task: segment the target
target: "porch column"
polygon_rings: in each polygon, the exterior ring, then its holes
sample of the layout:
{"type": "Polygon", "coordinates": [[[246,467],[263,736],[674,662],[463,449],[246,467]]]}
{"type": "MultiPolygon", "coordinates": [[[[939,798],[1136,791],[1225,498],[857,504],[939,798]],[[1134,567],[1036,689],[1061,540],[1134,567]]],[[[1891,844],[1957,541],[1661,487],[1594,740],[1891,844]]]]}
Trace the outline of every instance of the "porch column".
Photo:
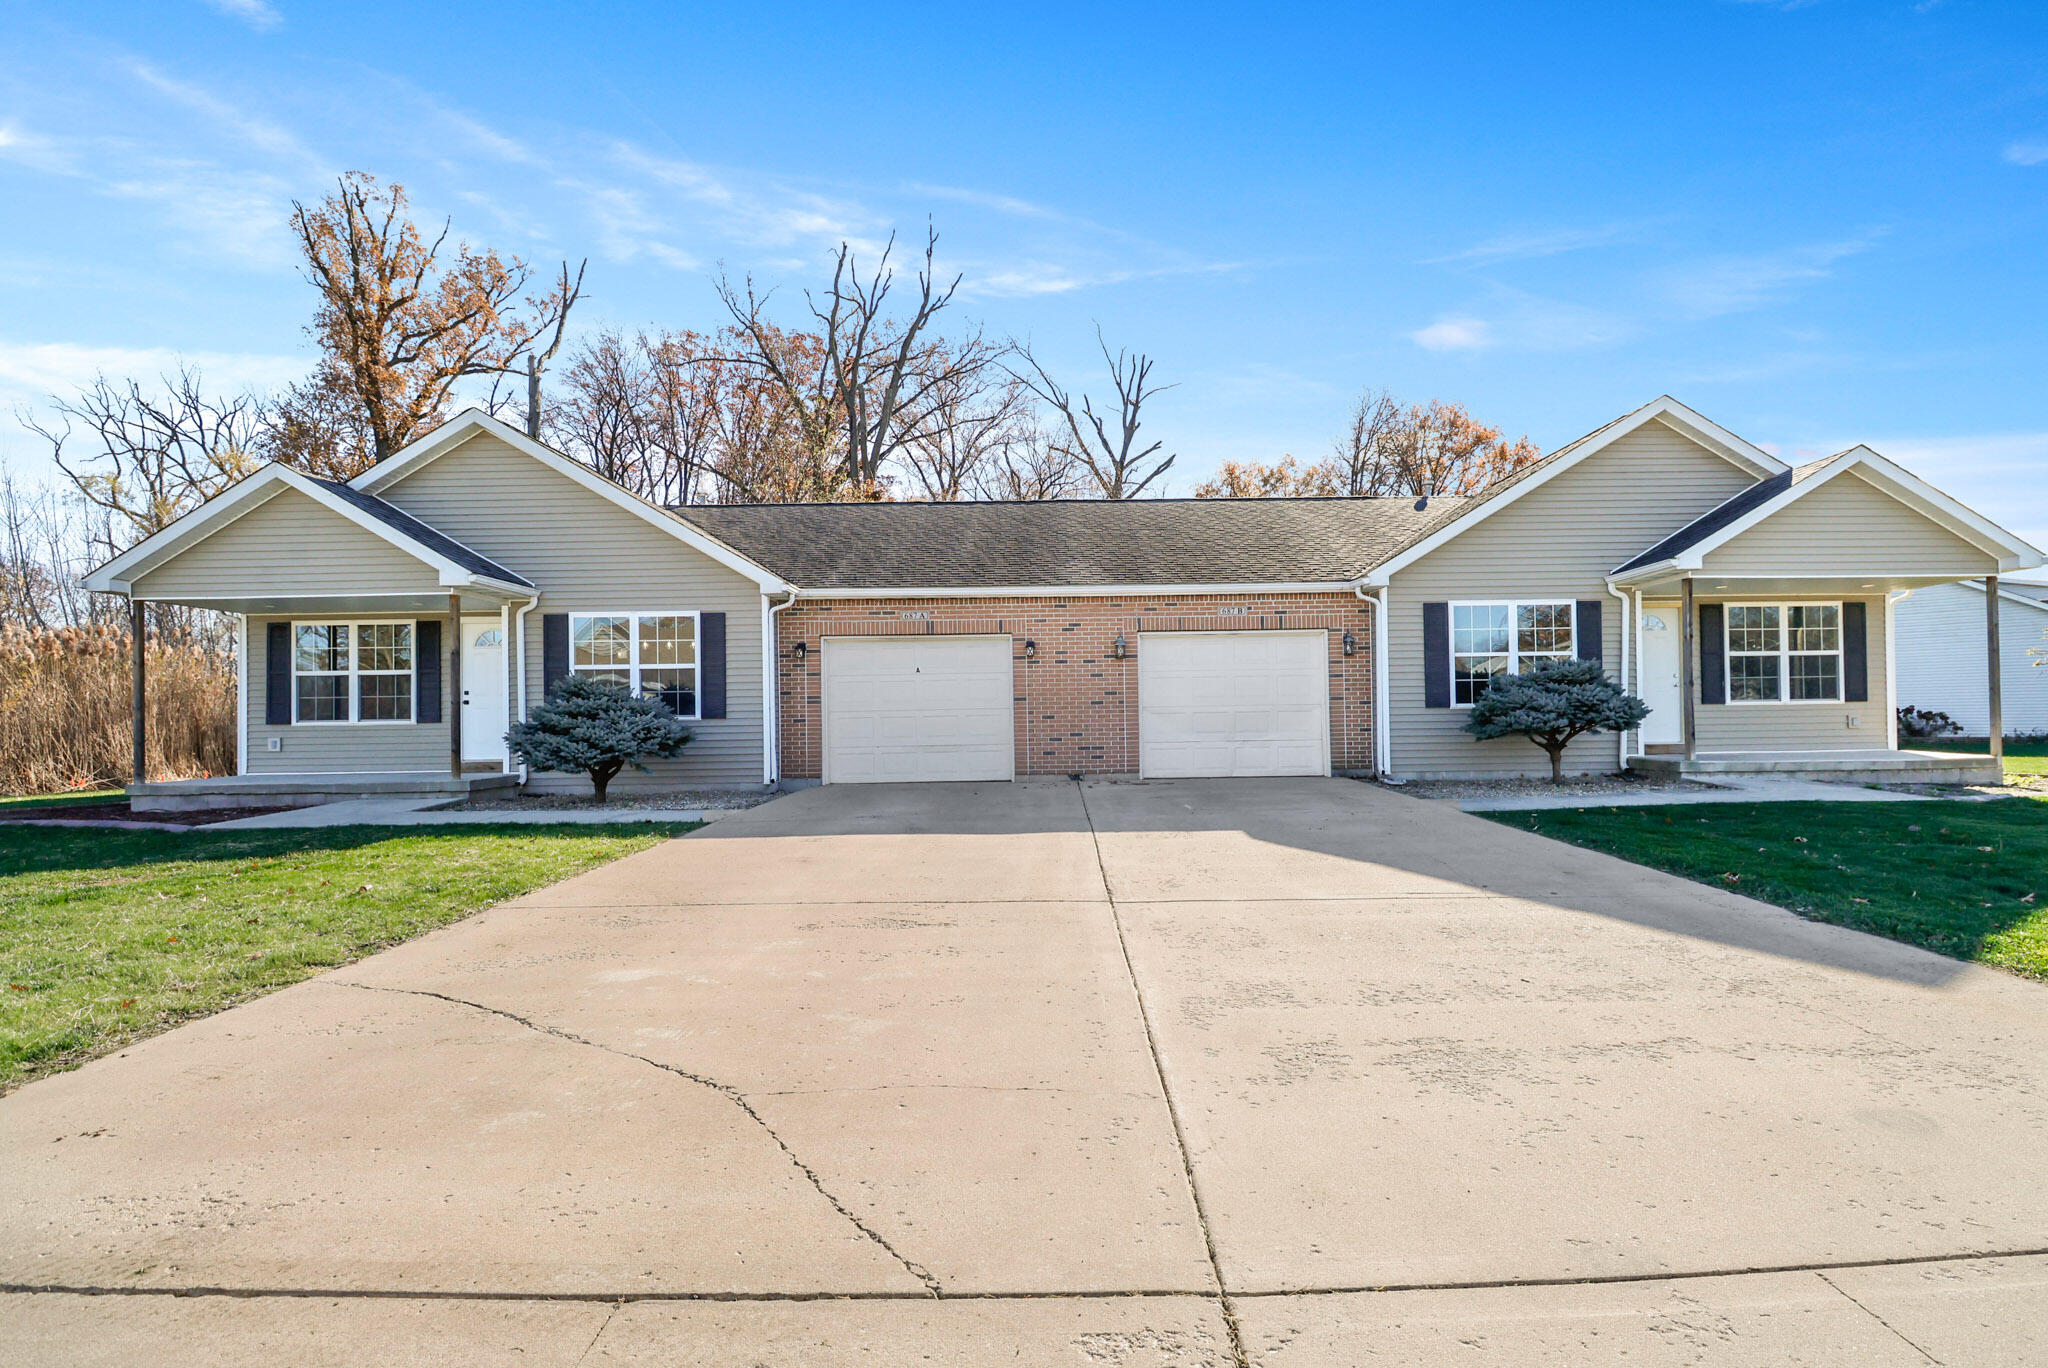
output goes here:
{"type": "Polygon", "coordinates": [[[1986,577],[1987,635],[1988,726],[1990,753],[1994,759],[2003,760],[2003,740],[1999,578],[1995,574],[1986,577]]]}
{"type": "Polygon", "coordinates": [[[1689,576],[1681,581],[1681,654],[1682,734],[1684,757],[1689,762],[1696,757],[1696,700],[1695,673],[1696,617],[1694,580],[1689,576]]]}
{"type": "Polygon", "coordinates": [[[450,756],[450,774],[459,780],[463,772],[462,743],[461,625],[459,594],[450,594],[446,638],[448,645],[447,673],[448,677],[450,756]]]}
{"type": "Polygon", "coordinates": [[[140,784],[147,782],[146,669],[146,628],[143,602],[130,594],[132,665],[131,732],[133,783],[140,784]]]}

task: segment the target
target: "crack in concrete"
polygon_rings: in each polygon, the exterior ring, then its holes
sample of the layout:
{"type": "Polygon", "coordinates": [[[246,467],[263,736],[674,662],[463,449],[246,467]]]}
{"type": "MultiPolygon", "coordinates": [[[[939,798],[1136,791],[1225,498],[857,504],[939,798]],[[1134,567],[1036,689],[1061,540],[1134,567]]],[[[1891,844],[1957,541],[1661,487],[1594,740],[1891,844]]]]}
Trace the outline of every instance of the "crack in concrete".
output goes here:
{"type": "Polygon", "coordinates": [[[1825,1272],[1816,1269],[1815,1276],[1824,1283],[1874,1320],[1885,1329],[1917,1352],[1930,1364],[1941,1364],[1939,1360],[1827,1276],[1825,1272]]]}
{"type": "Polygon", "coordinates": [[[624,1301],[613,1305],[576,1361],[576,1368],[588,1359],[589,1355],[624,1305],[624,1301]]]}
{"type": "Polygon", "coordinates": [[[327,983],[367,991],[422,997],[442,1001],[506,1019],[536,1032],[646,1064],[713,1091],[734,1105],[766,1134],[829,1205],[926,1288],[926,1295],[936,1298],[942,1295],[941,1283],[927,1269],[904,1255],[825,1187],[817,1172],[807,1165],[738,1089],[711,1078],[523,1017],[515,1012],[427,990],[400,988],[328,978],[327,983]]]}
{"type": "Polygon", "coordinates": [[[1210,1266],[1217,1300],[1227,1329],[1229,1346],[1236,1368],[1250,1368],[1239,1321],[1226,1284],[1213,1231],[1199,1187],[1177,1105],[1163,1065],[1144,994],[1135,971],[1111,882],[1102,855],[1099,837],[1087,799],[1086,786],[1076,779],[1075,786],[1089,829],[1099,875],[1149,1051],[1160,1086],[1210,1266]]]}

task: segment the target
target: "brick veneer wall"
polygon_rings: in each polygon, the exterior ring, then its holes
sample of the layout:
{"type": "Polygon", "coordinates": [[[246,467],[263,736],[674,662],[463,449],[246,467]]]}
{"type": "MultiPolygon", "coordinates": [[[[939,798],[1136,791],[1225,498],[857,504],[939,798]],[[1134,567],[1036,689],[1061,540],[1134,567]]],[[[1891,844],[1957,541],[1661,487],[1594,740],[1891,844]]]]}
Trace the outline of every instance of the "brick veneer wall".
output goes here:
{"type": "Polygon", "coordinates": [[[1138,655],[1145,630],[1325,630],[1329,636],[1331,768],[1337,772],[1369,770],[1372,766],[1371,663],[1371,605],[1346,592],[1189,596],[801,600],[778,616],[776,678],[781,775],[789,779],[822,777],[821,639],[828,636],[1006,634],[1012,638],[1017,774],[1136,773],[1138,770],[1138,655]],[[1113,642],[1121,630],[1130,648],[1125,660],[1113,658],[1113,642]],[[1355,655],[1343,656],[1341,640],[1346,629],[1354,633],[1355,655]],[[1039,646],[1035,662],[1023,659],[1027,639],[1039,646]],[[799,640],[810,650],[801,664],[792,653],[799,640]]]}

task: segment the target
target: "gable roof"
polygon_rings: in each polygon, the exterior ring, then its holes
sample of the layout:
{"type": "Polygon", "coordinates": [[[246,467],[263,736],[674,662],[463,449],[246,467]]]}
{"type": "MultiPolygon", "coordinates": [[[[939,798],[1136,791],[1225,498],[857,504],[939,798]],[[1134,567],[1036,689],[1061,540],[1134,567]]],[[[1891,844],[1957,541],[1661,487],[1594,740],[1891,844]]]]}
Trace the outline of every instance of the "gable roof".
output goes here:
{"type": "Polygon", "coordinates": [[[1617,578],[1659,565],[1682,570],[1700,569],[1706,555],[1837,478],[1854,471],[1878,489],[1998,559],[2001,570],[2034,568],[2048,562],[2040,551],[1869,448],[1861,445],[1764,481],[1734,497],[1610,573],[1617,578]]]}
{"type": "Polygon", "coordinates": [[[1785,473],[1786,464],[1666,394],[1600,427],[1488,487],[1484,492],[1434,520],[1371,572],[1367,583],[1384,586],[1393,574],[1460,535],[1479,522],[1649,423],[1659,420],[1760,481],[1785,473]]]}
{"type": "Polygon", "coordinates": [[[1419,512],[1413,498],[1325,498],[1317,499],[1149,499],[1110,501],[711,505],[680,507],[673,512],[802,587],[803,592],[995,591],[1034,588],[1159,588],[1349,584],[1410,537],[1415,529],[1441,516],[1437,498],[1419,512]]]}
{"type": "Polygon", "coordinates": [[[349,481],[355,490],[371,494],[385,490],[474,435],[485,432],[618,507],[684,542],[699,552],[760,585],[765,590],[780,592],[792,588],[784,579],[717,538],[600,475],[584,465],[476,408],[467,409],[349,481]]]}
{"type": "Polygon", "coordinates": [[[442,585],[486,584],[509,589],[533,589],[531,582],[370,494],[314,477],[273,461],[84,576],[83,584],[95,592],[128,592],[133,580],[290,488],[437,570],[442,585]]]}

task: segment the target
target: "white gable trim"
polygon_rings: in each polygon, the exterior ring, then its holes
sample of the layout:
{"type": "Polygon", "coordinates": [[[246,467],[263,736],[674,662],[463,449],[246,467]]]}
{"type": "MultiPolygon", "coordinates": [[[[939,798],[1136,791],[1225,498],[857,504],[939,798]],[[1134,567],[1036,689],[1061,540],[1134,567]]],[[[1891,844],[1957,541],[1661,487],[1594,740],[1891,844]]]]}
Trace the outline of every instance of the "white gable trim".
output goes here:
{"type": "Polygon", "coordinates": [[[273,462],[88,574],[82,583],[90,591],[128,594],[134,580],[271,500],[286,489],[293,489],[435,570],[442,585],[450,587],[483,586],[523,595],[533,591],[474,572],[355,507],[296,470],[273,462]]]}
{"type": "Polygon", "coordinates": [[[1419,542],[1372,569],[1361,582],[1372,587],[1388,585],[1396,573],[1455,539],[1472,527],[1652,421],[1660,420],[1759,481],[1787,470],[1786,464],[1667,395],[1652,402],[1559,449],[1542,469],[1457,518],[1419,542]]]}
{"type": "Polygon", "coordinates": [[[1828,468],[1795,484],[1733,522],[1657,565],[1642,567],[1622,579],[1675,570],[1702,570],[1705,557],[1846,473],[1856,472],[1876,489],[1998,559],[2000,572],[2038,567],[2048,561],[2040,551],[1864,445],[1832,457],[1828,468]]]}
{"type": "Polygon", "coordinates": [[[749,579],[768,592],[786,592],[796,587],[719,541],[580,464],[480,410],[470,408],[351,480],[351,486],[378,495],[479,432],[487,433],[624,510],[666,532],[707,557],[749,579]]]}

